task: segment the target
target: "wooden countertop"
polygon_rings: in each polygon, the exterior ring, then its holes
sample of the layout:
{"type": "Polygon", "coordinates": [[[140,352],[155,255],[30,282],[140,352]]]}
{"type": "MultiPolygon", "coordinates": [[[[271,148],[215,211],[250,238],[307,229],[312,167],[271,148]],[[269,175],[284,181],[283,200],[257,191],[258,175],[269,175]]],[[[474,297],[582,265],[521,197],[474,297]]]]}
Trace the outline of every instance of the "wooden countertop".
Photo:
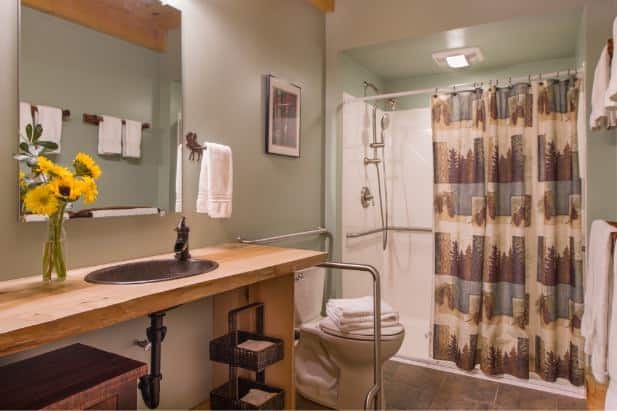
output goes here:
{"type": "MultiPolygon", "coordinates": [[[[121,285],[104,285],[87,283],[83,279],[89,272],[102,267],[128,262],[124,261],[100,266],[71,270],[64,282],[50,285],[44,284],[39,276],[35,276],[0,282],[0,356],[27,350],[48,342],[98,329],[214,295],[287,274],[325,262],[327,254],[323,252],[252,245],[229,244],[218,247],[191,250],[192,258],[206,258],[219,262],[219,267],[215,270],[205,274],[169,281],[145,284],[121,285]]],[[[172,254],[166,254],[132,261],[169,258],[172,254]]]]}

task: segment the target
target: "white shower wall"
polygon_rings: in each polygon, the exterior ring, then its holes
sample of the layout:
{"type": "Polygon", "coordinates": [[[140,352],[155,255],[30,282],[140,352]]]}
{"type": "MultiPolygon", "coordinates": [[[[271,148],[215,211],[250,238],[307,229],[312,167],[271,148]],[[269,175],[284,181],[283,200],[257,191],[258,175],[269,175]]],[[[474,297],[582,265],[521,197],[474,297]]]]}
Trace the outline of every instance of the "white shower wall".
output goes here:
{"type": "MultiPolygon", "coordinates": [[[[344,103],[343,111],[342,212],[343,241],[342,248],[343,260],[371,264],[380,271],[382,282],[382,297],[399,311],[406,333],[405,339],[398,356],[407,358],[426,359],[430,354],[430,332],[432,328],[433,268],[433,235],[429,232],[390,232],[387,250],[382,250],[382,233],[354,239],[346,239],[345,233],[364,231],[380,227],[379,196],[375,165],[364,166],[364,156],[373,157],[373,150],[369,146],[372,136],[372,107],[364,102],[344,103]],[[365,209],[361,206],[360,193],[363,186],[368,186],[375,199],[375,204],[365,209]]],[[[386,146],[385,151],[389,204],[390,226],[432,228],[433,174],[431,129],[429,108],[388,112],[391,124],[385,133],[386,146]]],[[[371,294],[371,283],[369,279],[360,280],[355,276],[343,273],[343,295],[348,298],[371,294]]],[[[381,136],[381,121],[384,111],[377,109],[377,136],[381,136]]],[[[343,100],[349,100],[351,96],[345,95],[343,100]]]]}

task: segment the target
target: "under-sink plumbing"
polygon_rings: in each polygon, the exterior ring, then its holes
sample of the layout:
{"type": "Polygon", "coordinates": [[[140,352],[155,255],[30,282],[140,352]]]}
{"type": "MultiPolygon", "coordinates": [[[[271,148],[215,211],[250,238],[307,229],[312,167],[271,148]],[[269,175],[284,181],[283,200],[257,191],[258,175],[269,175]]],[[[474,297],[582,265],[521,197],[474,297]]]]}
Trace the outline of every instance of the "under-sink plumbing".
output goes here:
{"type": "Polygon", "coordinates": [[[167,329],[163,324],[163,318],[166,312],[157,312],[149,315],[151,324],[146,332],[147,338],[150,344],[150,365],[149,374],[141,377],[138,386],[141,392],[143,401],[150,409],[154,409],[158,407],[160,402],[160,384],[162,379],[161,368],[161,354],[162,342],[166,336],[167,329]]]}

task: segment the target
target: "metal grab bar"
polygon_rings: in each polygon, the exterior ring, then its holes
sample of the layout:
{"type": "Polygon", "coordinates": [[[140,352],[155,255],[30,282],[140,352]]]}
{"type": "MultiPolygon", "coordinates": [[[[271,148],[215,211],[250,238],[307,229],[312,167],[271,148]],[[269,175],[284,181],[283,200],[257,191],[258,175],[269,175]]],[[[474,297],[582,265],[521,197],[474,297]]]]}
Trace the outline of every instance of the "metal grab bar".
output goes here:
{"type": "Polygon", "coordinates": [[[282,235],[270,237],[254,240],[247,240],[240,237],[237,238],[237,241],[243,244],[264,244],[300,237],[314,235],[325,235],[331,238],[331,235],[327,229],[319,227],[321,228],[313,230],[282,235]]]}
{"type": "Polygon", "coordinates": [[[374,384],[365,396],[364,407],[365,411],[369,409],[371,402],[374,404],[374,410],[379,410],[381,406],[382,390],[381,344],[381,302],[380,275],[377,269],[372,266],[368,265],[334,262],[328,262],[318,265],[319,267],[340,269],[343,270],[362,271],[370,273],[373,278],[373,317],[374,339],[374,348],[373,352],[374,358],[374,384]]]}
{"type": "Polygon", "coordinates": [[[380,228],[369,230],[362,232],[354,232],[346,234],[346,238],[357,238],[378,233],[385,231],[411,232],[433,232],[433,228],[423,227],[408,227],[394,226],[390,226],[385,228],[380,228]]]}

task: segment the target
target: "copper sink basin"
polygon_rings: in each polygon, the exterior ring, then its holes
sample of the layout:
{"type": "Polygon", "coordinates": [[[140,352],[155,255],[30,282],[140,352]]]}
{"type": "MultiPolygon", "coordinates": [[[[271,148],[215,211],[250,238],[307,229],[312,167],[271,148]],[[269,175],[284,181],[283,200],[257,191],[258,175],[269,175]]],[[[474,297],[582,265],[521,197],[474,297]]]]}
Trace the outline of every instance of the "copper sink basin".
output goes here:
{"type": "Polygon", "coordinates": [[[91,272],[85,277],[85,281],[98,284],[113,284],[120,285],[149,283],[173,280],[206,273],[214,270],[218,267],[218,263],[208,260],[191,259],[186,261],[181,261],[174,259],[168,259],[166,260],[153,260],[123,264],[105,268],[91,272]]]}

